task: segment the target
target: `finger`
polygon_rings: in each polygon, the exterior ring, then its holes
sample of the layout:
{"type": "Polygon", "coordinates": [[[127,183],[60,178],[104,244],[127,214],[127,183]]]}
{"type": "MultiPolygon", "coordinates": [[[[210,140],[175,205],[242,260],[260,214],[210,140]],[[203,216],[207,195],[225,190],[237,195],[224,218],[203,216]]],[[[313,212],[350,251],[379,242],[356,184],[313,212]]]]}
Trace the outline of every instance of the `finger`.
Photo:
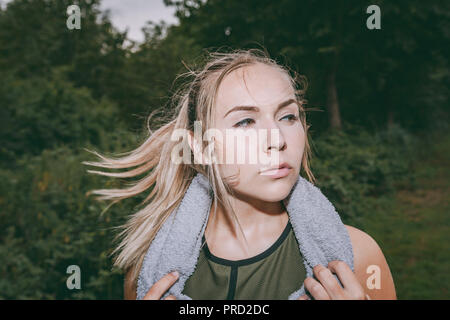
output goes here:
{"type": "Polygon", "coordinates": [[[296,300],[309,300],[309,298],[306,294],[301,296],[296,300]]]}
{"type": "Polygon", "coordinates": [[[318,280],[325,289],[329,296],[334,300],[344,299],[344,295],[343,288],[339,284],[337,280],[333,275],[329,269],[319,264],[312,269],[315,275],[318,280]]]}
{"type": "Polygon", "coordinates": [[[332,272],[336,274],[343,285],[345,290],[353,297],[358,298],[364,299],[365,294],[363,288],[348,264],[343,261],[339,260],[332,260],[328,265],[328,269],[332,272]]]}
{"type": "Polygon", "coordinates": [[[171,295],[167,296],[164,300],[177,300],[175,296],[171,295]]]}
{"type": "Polygon", "coordinates": [[[307,277],[304,282],[304,284],[307,289],[316,300],[329,300],[331,299],[324,287],[316,280],[310,277],[307,277]]]}
{"type": "Polygon", "coordinates": [[[147,293],[143,299],[144,300],[157,300],[161,299],[161,297],[173,284],[178,278],[178,275],[174,275],[173,273],[169,273],[156,282],[150,289],[147,293]]]}

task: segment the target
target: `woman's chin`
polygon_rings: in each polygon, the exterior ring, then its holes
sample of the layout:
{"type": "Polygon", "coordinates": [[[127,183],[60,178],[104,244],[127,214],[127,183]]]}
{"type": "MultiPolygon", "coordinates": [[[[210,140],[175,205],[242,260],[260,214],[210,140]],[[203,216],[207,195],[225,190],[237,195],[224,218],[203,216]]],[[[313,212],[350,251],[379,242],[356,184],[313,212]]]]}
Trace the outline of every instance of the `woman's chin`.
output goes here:
{"type": "Polygon", "coordinates": [[[293,181],[286,179],[287,180],[281,179],[275,179],[272,181],[268,181],[259,185],[258,188],[260,191],[257,195],[262,199],[271,202],[281,201],[287,197],[293,186],[293,181]]]}

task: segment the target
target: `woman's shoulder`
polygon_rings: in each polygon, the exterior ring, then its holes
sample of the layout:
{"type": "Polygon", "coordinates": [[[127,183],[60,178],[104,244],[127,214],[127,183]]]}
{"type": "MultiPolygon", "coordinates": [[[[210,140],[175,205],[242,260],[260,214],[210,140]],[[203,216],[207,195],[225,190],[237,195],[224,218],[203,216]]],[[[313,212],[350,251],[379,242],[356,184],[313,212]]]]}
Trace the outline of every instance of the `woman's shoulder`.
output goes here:
{"type": "Polygon", "coordinates": [[[354,264],[355,274],[361,284],[372,299],[396,299],[395,287],[389,267],[385,257],[378,243],[367,233],[355,227],[349,225],[345,225],[352,243],[354,258],[354,264]]]}
{"type": "Polygon", "coordinates": [[[355,227],[349,225],[345,225],[351,239],[353,245],[358,247],[363,246],[368,247],[368,249],[372,249],[373,250],[379,248],[378,244],[376,242],[370,235],[363,231],[355,227]]]}
{"type": "Polygon", "coordinates": [[[355,227],[349,225],[345,225],[349,235],[352,244],[354,257],[355,272],[362,271],[366,272],[366,268],[370,265],[377,264],[379,265],[384,260],[384,255],[379,245],[370,235],[363,231],[355,227]]]}

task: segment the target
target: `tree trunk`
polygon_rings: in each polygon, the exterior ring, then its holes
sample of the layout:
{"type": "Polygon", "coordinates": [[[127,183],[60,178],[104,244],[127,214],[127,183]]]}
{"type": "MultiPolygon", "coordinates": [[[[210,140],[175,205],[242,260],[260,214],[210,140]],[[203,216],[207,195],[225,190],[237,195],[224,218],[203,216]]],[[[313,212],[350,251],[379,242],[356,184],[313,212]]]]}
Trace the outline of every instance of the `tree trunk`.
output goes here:
{"type": "Polygon", "coordinates": [[[326,77],[326,81],[327,99],[326,106],[328,113],[330,128],[333,130],[341,130],[342,126],[340,112],[339,102],[337,90],[336,85],[336,77],[339,61],[340,52],[342,45],[342,31],[343,26],[342,22],[343,14],[343,9],[340,2],[337,2],[337,8],[335,17],[336,21],[336,26],[334,43],[335,49],[334,53],[329,61],[330,63],[326,77]]]}
{"type": "Polygon", "coordinates": [[[388,110],[387,119],[387,126],[388,128],[392,128],[394,124],[394,114],[392,110],[388,110]]]}
{"type": "Polygon", "coordinates": [[[331,69],[327,75],[326,83],[327,89],[327,101],[326,106],[328,113],[329,118],[329,122],[331,129],[336,129],[340,130],[342,126],[341,123],[340,111],[335,79],[336,75],[336,71],[335,68],[331,68],[331,69]]]}

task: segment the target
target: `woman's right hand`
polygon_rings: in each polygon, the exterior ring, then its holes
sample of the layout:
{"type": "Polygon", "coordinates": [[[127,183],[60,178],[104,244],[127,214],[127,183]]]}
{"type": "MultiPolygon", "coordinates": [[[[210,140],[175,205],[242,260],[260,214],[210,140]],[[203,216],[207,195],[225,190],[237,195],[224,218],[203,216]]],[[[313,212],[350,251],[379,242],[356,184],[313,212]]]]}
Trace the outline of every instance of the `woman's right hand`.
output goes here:
{"type": "MultiPolygon", "coordinates": [[[[156,282],[149,290],[145,296],[144,296],[143,300],[160,300],[161,298],[165,293],[177,280],[179,276],[178,272],[171,272],[173,273],[169,273],[156,282]]],[[[163,299],[164,300],[176,300],[175,296],[171,295],[170,295],[163,299]]]]}

